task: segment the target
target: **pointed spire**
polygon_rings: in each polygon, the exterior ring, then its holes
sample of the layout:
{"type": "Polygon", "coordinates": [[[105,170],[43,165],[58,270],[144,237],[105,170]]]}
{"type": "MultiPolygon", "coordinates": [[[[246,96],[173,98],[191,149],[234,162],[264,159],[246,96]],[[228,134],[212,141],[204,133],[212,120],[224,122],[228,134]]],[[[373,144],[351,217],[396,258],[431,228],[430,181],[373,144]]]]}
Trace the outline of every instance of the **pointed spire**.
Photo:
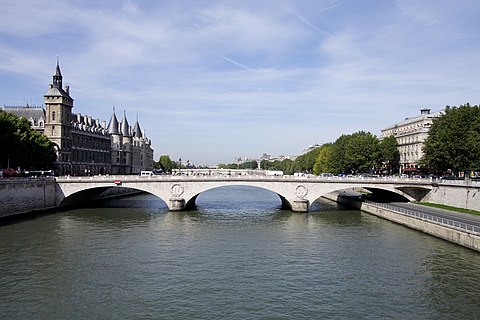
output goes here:
{"type": "Polygon", "coordinates": [[[133,136],[136,138],[141,138],[143,137],[141,128],[140,127],[138,120],[138,114],[137,112],[136,121],[136,122],[133,129],[133,136]]]}
{"type": "Polygon", "coordinates": [[[129,130],[129,125],[126,116],[126,112],[124,109],[124,117],[122,121],[121,130],[121,134],[122,132],[123,136],[131,136],[129,130]]]}
{"type": "Polygon", "coordinates": [[[120,132],[118,130],[119,126],[118,121],[115,114],[115,107],[113,107],[113,110],[111,118],[107,128],[109,134],[120,134],[120,132]]]}
{"type": "Polygon", "coordinates": [[[57,88],[62,89],[62,76],[59,65],[59,58],[57,54],[57,63],[55,73],[53,77],[53,85],[57,88]]]}
{"type": "Polygon", "coordinates": [[[62,76],[59,65],[59,55],[57,55],[57,59],[56,70],[55,75],[58,76],[62,76]]]}

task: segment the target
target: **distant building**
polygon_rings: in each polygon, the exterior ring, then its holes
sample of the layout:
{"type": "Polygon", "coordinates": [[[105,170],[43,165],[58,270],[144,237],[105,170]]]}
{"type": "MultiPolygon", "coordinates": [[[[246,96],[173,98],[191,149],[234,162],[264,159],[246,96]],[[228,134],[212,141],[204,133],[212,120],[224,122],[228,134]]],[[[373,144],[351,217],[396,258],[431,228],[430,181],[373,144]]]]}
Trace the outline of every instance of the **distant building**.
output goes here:
{"type": "Polygon", "coordinates": [[[416,173],[420,168],[419,160],[423,157],[423,149],[424,143],[427,137],[434,118],[441,116],[444,113],[445,109],[431,113],[429,109],[425,108],[420,110],[421,112],[419,116],[408,118],[400,122],[381,130],[381,138],[392,136],[396,138],[400,155],[400,167],[399,169],[401,174],[416,173]]]}
{"type": "Polygon", "coordinates": [[[153,166],[153,151],[150,140],[142,133],[137,119],[134,128],[130,127],[125,114],[122,122],[118,123],[114,111],[108,127],[105,121],[94,119],[90,116],[72,113],[74,99],[70,97],[69,86],[63,87],[62,83],[63,79],[58,62],[56,68],[52,83],[44,97],[45,109],[41,107],[4,107],[4,111],[26,118],[31,123],[33,128],[44,134],[55,144],[56,160],[54,167],[57,175],[83,175],[106,174],[128,174],[139,173],[143,170],[151,170],[153,166]]]}
{"type": "Polygon", "coordinates": [[[307,153],[313,150],[322,146],[322,144],[316,143],[308,146],[302,151],[302,155],[307,153]]]}

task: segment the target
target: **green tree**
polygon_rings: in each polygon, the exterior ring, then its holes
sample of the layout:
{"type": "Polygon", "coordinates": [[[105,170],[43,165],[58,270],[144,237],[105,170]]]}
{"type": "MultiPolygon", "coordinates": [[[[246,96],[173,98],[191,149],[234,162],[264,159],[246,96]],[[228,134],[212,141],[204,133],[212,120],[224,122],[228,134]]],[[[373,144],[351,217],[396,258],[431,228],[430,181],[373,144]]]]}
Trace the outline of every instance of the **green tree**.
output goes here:
{"type": "Polygon", "coordinates": [[[351,138],[351,135],[342,135],[335,141],[332,147],[331,153],[331,157],[329,160],[329,165],[332,170],[332,174],[348,173],[352,173],[350,168],[347,167],[346,162],[345,155],[346,147],[351,138]]]}
{"type": "Polygon", "coordinates": [[[171,172],[173,168],[173,164],[172,161],[168,155],[163,155],[161,156],[160,156],[159,160],[157,163],[156,168],[160,169],[164,172],[167,173],[171,172]]]}
{"type": "Polygon", "coordinates": [[[398,167],[399,162],[400,158],[400,154],[398,148],[398,144],[396,138],[393,136],[383,138],[380,142],[379,147],[379,161],[384,167],[387,171],[390,175],[394,169],[398,167]]]}
{"type": "Polygon", "coordinates": [[[270,166],[270,161],[269,161],[265,159],[263,160],[261,160],[260,164],[260,168],[264,170],[268,170],[268,169],[270,166]]]}
{"type": "Polygon", "coordinates": [[[295,167],[297,171],[312,173],[314,168],[315,163],[320,151],[320,147],[318,147],[302,155],[297,157],[295,160],[296,165],[295,167]]]}
{"type": "Polygon", "coordinates": [[[360,131],[351,135],[351,136],[345,148],[345,160],[346,168],[355,173],[368,172],[372,169],[379,158],[379,143],[378,138],[369,132],[360,131]]]}
{"type": "Polygon", "coordinates": [[[240,169],[249,170],[253,170],[258,168],[258,162],[254,160],[250,161],[247,161],[242,163],[238,166],[240,169]]]}
{"type": "Polygon", "coordinates": [[[0,166],[5,167],[8,165],[13,168],[19,167],[29,169],[48,169],[52,167],[52,164],[55,160],[54,144],[44,135],[31,128],[29,122],[24,118],[20,118],[4,111],[0,110],[0,149],[2,152],[0,155],[0,166]]]}
{"type": "Polygon", "coordinates": [[[424,146],[424,156],[421,162],[431,169],[436,171],[445,172],[449,170],[456,172],[471,170],[478,170],[480,158],[480,145],[479,141],[480,135],[480,110],[479,106],[470,106],[470,103],[459,107],[447,107],[444,115],[434,119],[424,146]]]}
{"type": "Polygon", "coordinates": [[[318,175],[322,173],[329,173],[337,171],[333,166],[332,168],[332,154],[334,146],[332,143],[328,143],[321,146],[317,157],[314,166],[313,171],[315,175],[318,175]]]}

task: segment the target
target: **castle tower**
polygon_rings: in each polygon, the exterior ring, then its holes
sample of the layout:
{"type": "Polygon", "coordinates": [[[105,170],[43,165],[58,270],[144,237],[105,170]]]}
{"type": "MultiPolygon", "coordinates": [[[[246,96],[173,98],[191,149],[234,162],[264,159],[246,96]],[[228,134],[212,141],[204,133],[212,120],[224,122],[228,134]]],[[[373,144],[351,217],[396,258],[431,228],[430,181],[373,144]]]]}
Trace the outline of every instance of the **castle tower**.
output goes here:
{"type": "Polygon", "coordinates": [[[107,128],[108,132],[111,137],[111,174],[120,174],[125,172],[122,170],[124,159],[124,155],[122,146],[123,144],[123,138],[119,128],[120,128],[119,123],[116,117],[115,110],[114,106],[110,121],[107,128]]]}
{"type": "Polygon", "coordinates": [[[127,120],[126,116],[126,112],[124,110],[124,116],[120,128],[121,126],[121,133],[123,136],[123,148],[125,160],[124,159],[125,169],[125,174],[131,174],[132,172],[132,159],[133,145],[132,136],[130,131],[131,129],[127,120]]]}
{"type": "Polygon", "coordinates": [[[57,156],[57,160],[55,166],[57,173],[62,175],[68,173],[68,165],[71,160],[72,150],[71,152],[72,144],[71,119],[73,104],[73,100],[69,94],[69,87],[62,88],[62,75],[60,69],[58,59],[54,76],[53,77],[52,84],[49,85],[47,93],[44,96],[44,102],[46,107],[45,134],[56,146],[57,156]]]}

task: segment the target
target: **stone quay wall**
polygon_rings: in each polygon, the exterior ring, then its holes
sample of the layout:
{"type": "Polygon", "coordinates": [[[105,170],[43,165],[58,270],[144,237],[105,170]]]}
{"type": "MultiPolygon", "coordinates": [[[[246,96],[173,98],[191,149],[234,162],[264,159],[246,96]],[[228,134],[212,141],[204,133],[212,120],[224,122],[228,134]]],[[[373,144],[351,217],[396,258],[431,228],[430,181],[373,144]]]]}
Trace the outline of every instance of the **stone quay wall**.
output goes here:
{"type": "Polygon", "coordinates": [[[0,218],[2,218],[16,215],[29,214],[54,209],[56,208],[56,182],[50,178],[39,179],[33,178],[10,178],[6,179],[0,179],[0,218]]]}
{"type": "Polygon", "coordinates": [[[467,180],[457,180],[443,181],[435,186],[422,200],[422,202],[427,202],[446,205],[450,206],[478,211],[480,211],[480,181],[473,181],[469,179],[467,180]]]}
{"type": "Polygon", "coordinates": [[[427,221],[400,214],[387,208],[377,206],[370,204],[337,194],[332,193],[326,196],[325,198],[363,211],[408,227],[460,245],[480,252],[480,236],[469,232],[447,227],[427,221]]]}
{"type": "MultiPolygon", "coordinates": [[[[0,219],[10,217],[26,215],[33,215],[58,208],[57,197],[57,182],[52,178],[10,178],[6,179],[0,179],[0,219]]],[[[90,200],[98,200],[122,197],[138,194],[143,192],[134,189],[126,188],[111,188],[104,191],[95,198],[90,200]]]]}

